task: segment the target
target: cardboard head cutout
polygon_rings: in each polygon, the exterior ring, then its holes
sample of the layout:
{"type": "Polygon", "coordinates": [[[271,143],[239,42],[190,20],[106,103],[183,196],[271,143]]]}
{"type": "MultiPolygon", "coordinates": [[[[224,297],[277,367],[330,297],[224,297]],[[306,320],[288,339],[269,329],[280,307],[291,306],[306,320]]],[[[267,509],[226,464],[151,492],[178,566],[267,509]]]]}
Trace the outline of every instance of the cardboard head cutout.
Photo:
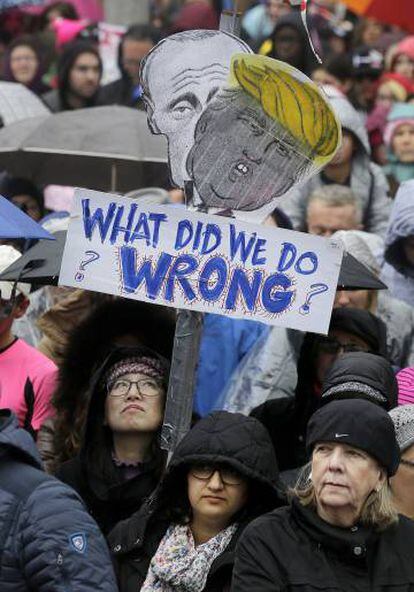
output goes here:
{"type": "Polygon", "coordinates": [[[242,52],[248,54],[252,51],[244,42],[231,34],[220,31],[194,30],[176,34],[164,39],[153,48],[142,63],[140,74],[149,125],[153,133],[165,135],[168,141],[169,164],[172,182],[177,186],[183,188],[188,177],[185,165],[189,151],[193,144],[195,127],[200,116],[206,106],[220,88],[226,84],[232,55],[242,52]]]}
{"type": "Polygon", "coordinates": [[[187,173],[194,183],[194,203],[204,207],[235,211],[252,211],[261,209],[285,193],[295,185],[315,173],[331,160],[339,145],[341,135],[339,122],[332,107],[315,84],[299,71],[285,63],[262,56],[237,54],[232,58],[229,82],[207,105],[196,126],[193,146],[187,160],[187,173]]]}

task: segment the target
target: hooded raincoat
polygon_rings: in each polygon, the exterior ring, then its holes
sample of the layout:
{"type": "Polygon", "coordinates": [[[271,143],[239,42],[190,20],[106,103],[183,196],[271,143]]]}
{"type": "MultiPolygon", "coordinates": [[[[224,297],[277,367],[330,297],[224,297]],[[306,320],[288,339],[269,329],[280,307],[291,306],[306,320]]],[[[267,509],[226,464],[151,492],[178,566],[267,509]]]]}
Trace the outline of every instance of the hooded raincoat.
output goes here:
{"type": "Polygon", "coordinates": [[[384,258],[386,262],[382,270],[381,278],[386,284],[392,296],[414,306],[414,265],[410,265],[403,252],[402,244],[404,239],[410,236],[414,236],[414,180],[401,184],[394,201],[386,237],[385,244],[384,258]]]}
{"type": "MultiPolygon", "coordinates": [[[[356,151],[353,156],[351,173],[348,183],[351,189],[359,199],[363,210],[363,224],[365,230],[384,236],[386,231],[389,216],[391,208],[391,201],[388,196],[388,186],[387,181],[380,167],[370,161],[370,148],[367,134],[362,118],[345,97],[336,95],[330,97],[330,101],[337,114],[343,129],[350,131],[356,140],[356,151]]],[[[296,230],[306,230],[306,215],[308,199],[312,192],[328,183],[325,176],[320,172],[300,186],[290,191],[280,199],[278,205],[290,218],[296,230]]]]}
{"type": "Polygon", "coordinates": [[[256,419],[222,411],[211,414],[197,423],[181,442],[174,453],[166,475],[157,494],[151,502],[128,520],[118,524],[108,538],[115,560],[121,592],[137,592],[144,583],[151,559],[157,550],[159,544],[171,522],[175,500],[180,500],[187,495],[187,473],[190,465],[200,463],[226,465],[232,468],[248,479],[250,486],[250,497],[246,511],[242,510],[237,529],[225,551],[215,559],[211,566],[203,592],[221,592],[229,590],[234,560],[236,542],[248,521],[264,512],[281,504],[285,500],[279,483],[277,465],[268,434],[256,419]]]}

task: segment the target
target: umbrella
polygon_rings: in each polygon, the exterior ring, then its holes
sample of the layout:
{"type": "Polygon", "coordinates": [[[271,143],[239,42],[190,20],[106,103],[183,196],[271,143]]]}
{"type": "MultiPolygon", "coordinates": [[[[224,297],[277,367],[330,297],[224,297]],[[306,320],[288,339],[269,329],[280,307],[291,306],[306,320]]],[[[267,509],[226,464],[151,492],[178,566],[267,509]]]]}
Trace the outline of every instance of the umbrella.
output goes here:
{"type": "Polygon", "coordinates": [[[25,8],[28,6],[40,6],[44,4],[44,0],[1,0],[0,5],[0,12],[6,12],[6,10],[10,10],[12,8],[25,8]]]}
{"type": "Polygon", "coordinates": [[[59,231],[53,234],[55,240],[46,242],[42,241],[38,243],[28,250],[18,259],[0,274],[0,281],[16,281],[40,285],[56,285],[58,280],[61,263],[66,237],[66,231],[59,231]]]}
{"type": "Polygon", "coordinates": [[[12,8],[19,8],[27,6],[33,6],[42,5],[44,2],[44,0],[1,0],[0,5],[0,12],[6,11],[12,8]]]}
{"type": "Polygon", "coordinates": [[[45,115],[49,114],[49,110],[39,98],[31,91],[23,85],[18,83],[0,81],[0,125],[8,125],[16,121],[40,115],[45,115]]]}
{"type": "Polygon", "coordinates": [[[30,118],[10,125],[0,130],[0,169],[6,169],[10,174],[21,176],[22,172],[36,184],[53,184],[85,187],[96,190],[126,192],[144,186],[164,186],[168,180],[167,147],[166,139],[162,136],[155,136],[149,130],[145,112],[126,107],[115,106],[89,108],[30,118]]]}
{"type": "Polygon", "coordinates": [[[375,290],[382,289],[387,289],[387,286],[383,282],[378,279],[376,275],[369,270],[365,265],[361,263],[352,255],[344,250],[343,257],[338,280],[338,289],[346,290],[369,289],[375,290]]]}
{"type": "Polygon", "coordinates": [[[341,0],[350,10],[359,15],[375,18],[381,22],[388,24],[392,24],[400,26],[404,30],[414,33],[414,0],[397,0],[393,2],[390,0],[341,0]]]}
{"type": "Polygon", "coordinates": [[[18,208],[2,196],[0,196],[0,239],[17,239],[21,238],[28,239],[53,239],[54,237],[18,208]]]}

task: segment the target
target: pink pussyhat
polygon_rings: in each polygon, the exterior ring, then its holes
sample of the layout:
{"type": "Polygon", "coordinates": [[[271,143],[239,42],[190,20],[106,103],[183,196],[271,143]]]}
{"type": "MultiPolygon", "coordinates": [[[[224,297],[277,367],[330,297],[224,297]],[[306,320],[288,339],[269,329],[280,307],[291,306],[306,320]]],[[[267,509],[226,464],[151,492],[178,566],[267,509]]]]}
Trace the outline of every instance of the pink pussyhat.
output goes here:
{"type": "Polygon", "coordinates": [[[62,18],[57,18],[53,20],[52,26],[56,36],[56,48],[59,49],[65,44],[70,42],[75,39],[78,34],[90,24],[88,20],[84,19],[80,20],[73,20],[62,18]]]}
{"type": "Polygon", "coordinates": [[[399,371],[396,376],[398,384],[398,404],[401,405],[414,404],[414,367],[408,367],[399,371]]]}

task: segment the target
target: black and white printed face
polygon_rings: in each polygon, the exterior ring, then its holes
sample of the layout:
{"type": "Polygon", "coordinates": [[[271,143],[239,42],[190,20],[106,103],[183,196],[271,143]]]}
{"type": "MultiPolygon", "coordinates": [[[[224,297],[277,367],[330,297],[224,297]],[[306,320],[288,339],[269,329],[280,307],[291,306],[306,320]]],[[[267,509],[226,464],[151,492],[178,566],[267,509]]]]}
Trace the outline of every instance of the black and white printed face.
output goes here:
{"type": "Polygon", "coordinates": [[[226,98],[224,91],[204,112],[196,129],[195,144],[187,164],[199,197],[206,206],[249,211],[260,208],[285,193],[301,178],[311,164],[309,157],[303,154],[298,142],[278,123],[265,114],[259,103],[242,92],[237,93],[236,98],[226,98]],[[219,103],[228,103],[222,108],[217,108],[219,103]]]}
{"type": "Polygon", "coordinates": [[[151,103],[149,118],[154,131],[167,136],[171,178],[178,187],[184,187],[184,181],[189,179],[185,165],[189,151],[194,142],[195,126],[204,109],[220,88],[224,86],[227,80],[232,54],[251,51],[246,44],[228,34],[219,32],[213,37],[203,37],[204,31],[193,31],[193,37],[180,42],[168,38],[154,50],[145,67],[151,103]]]}

